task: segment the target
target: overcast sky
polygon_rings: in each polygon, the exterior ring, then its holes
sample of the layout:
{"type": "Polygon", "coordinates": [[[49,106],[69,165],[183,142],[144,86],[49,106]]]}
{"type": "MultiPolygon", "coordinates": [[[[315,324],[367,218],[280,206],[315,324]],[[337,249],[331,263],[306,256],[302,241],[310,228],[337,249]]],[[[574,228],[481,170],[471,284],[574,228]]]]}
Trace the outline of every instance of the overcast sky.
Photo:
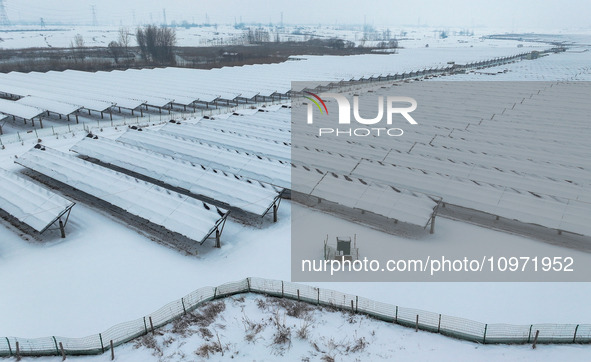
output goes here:
{"type": "Polygon", "coordinates": [[[229,0],[207,1],[181,0],[144,0],[140,1],[124,0],[3,0],[9,18],[12,22],[23,21],[38,21],[42,17],[48,23],[58,21],[92,24],[92,5],[96,5],[96,14],[99,25],[133,25],[135,11],[135,24],[152,21],[162,23],[164,7],[169,24],[172,20],[203,23],[208,15],[211,23],[230,24],[242,17],[243,22],[279,23],[282,11],[285,24],[362,24],[366,16],[367,23],[380,26],[418,25],[442,26],[467,27],[476,26],[499,27],[510,29],[519,28],[547,28],[551,29],[591,27],[591,0],[497,0],[491,1],[469,0],[416,0],[400,1],[372,0],[352,1],[348,0],[290,1],[264,0],[229,0]]]}

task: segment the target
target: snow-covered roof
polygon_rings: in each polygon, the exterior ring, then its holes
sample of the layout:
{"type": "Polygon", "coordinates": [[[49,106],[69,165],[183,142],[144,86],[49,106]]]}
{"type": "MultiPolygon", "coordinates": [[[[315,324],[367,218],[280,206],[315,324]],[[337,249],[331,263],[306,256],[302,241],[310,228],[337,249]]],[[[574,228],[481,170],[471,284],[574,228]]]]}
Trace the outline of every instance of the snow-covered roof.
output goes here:
{"type": "Polygon", "coordinates": [[[25,119],[32,119],[44,113],[45,110],[35,107],[29,106],[12,101],[4,99],[0,99],[0,112],[25,119]]]}
{"type": "Polygon", "coordinates": [[[140,131],[128,130],[116,140],[170,156],[197,164],[225,171],[248,178],[264,182],[286,189],[291,188],[291,170],[288,162],[270,158],[258,156],[226,147],[209,144],[195,140],[172,135],[147,129],[140,131]]]}
{"type": "Polygon", "coordinates": [[[86,161],[71,155],[38,145],[17,159],[15,162],[51,178],[97,198],[162,227],[202,243],[224,222],[227,215],[227,211],[187,196],[163,188],[158,186],[86,161]]]}
{"type": "Polygon", "coordinates": [[[70,149],[79,154],[99,160],[104,163],[114,165],[151,178],[172,186],[188,191],[193,194],[211,199],[232,207],[262,216],[267,213],[281,194],[270,185],[222,171],[202,166],[127,144],[104,138],[90,137],[85,138],[70,149]]]}
{"type": "Polygon", "coordinates": [[[0,168],[0,208],[15,218],[31,227],[37,231],[42,233],[76,204],[11,172],[0,168]]]}

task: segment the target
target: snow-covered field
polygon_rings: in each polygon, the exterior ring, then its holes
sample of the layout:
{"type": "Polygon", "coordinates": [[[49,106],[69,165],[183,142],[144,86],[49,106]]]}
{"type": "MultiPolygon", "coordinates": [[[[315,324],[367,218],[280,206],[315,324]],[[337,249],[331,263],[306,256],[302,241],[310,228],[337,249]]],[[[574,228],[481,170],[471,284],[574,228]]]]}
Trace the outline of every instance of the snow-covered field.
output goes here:
{"type": "MultiPolygon", "coordinates": [[[[5,221],[0,223],[0,335],[32,338],[53,335],[80,337],[100,332],[118,323],[145,315],[199,287],[220,284],[249,276],[290,280],[290,215],[298,213],[317,219],[333,217],[284,200],[279,210],[279,222],[274,224],[268,219],[248,225],[231,218],[223,234],[221,249],[212,248],[213,242],[206,242],[195,255],[188,255],[162,245],[144,232],[121,222],[108,213],[80,201],[74,208],[67,229],[67,239],[61,239],[57,231],[48,232],[39,240],[23,234],[5,221]]],[[[591,323],[587,303],[591,295],[591,283],[338,283],[313,283],[313,285],[367,297],[378,301],[491,323],[529,324],[534,323],[591,323]]],[[[589,354],[588,346],[541,346],[533,352],[529,346],[483,346],[407,329],[359,316],[351,317],[340,313],[313,311],[311,318],[310,334],[307,340],[299,340],[295,335],[303,320],[285,316],[285,325],[292,329],[292,345],[285,353],[285,361],[320,360],[325,355],[339,355],[340,360],[524,360],[584,360],[589,354]],[[368,344],[357,352],[346,351],[346,346],[352,347],[361,340],[368,344]],[[310,343],[316,339],[317,349],[310,343]]],[[[218,352],[213,360],[278,360],[272,341],[274,332],[272,308],[266,311],[257,308],[256,296],[247,296],[243,301],[238,298],[226,300],[226,308],[208,328],[215,337],[208,337],[213,344],[218,334],[222,345],[230,344],[223,357],[218,352]],[[255,322],[264,321],[260,336],[251,342],[245,340],[245,316],[255,322]]],[[[518,53],[515,42],[471,40],[473,47],[449,38],[445,42],[427,38],[427,34],[408,42],[409,48],[398,53],[413,70],[454,60],[518,53]],[[438,56],[423,63],[427,49],[432,49],[438,56]]],[[[503,66],[508,72],[494,76],[483,74],[455,75],[456,80],[559,80],[568,79],[589,80],[589,52],[581,53],[570,52],[503,66]]],[[[534,244],[538,241],[448,219],[438,218],[438,231],[431,240],[452,247],[466,235],[484,241],[501,240],[505,243],[534,244]]],[[[164,357],[171,356],[170,360],[202,360],[193,352],[207,342],[197,333],[185,339],[172,332],[169,325],[157,339],[164,357]]],[[[50,37],[14,33],[2,43],[0,47],[47,46],[66,46],[79,29],[50,37]]],[[[35,145],[31,142],[7,145],[0,153],[0,168],[19,172],[23,169],[13,161],[35,145]]],[[[152,347],[136,349],[130,344],[116,349],[117,361],[159,360],[152,347]]],[[[78,133],[43,139],[45,145],[66,152],[86,134],[78,133]]],[[[83,34],[86,40],[96,35],[96,46],[117,35],[115,31],[94,34],[92,29],[83,34]]],[[[121,134],[122,129],[105,128],[101,135],[114,138],[121,134]]],[[[376,231],[355,225],[357,234],[373,235],[376,231]]],[[[83,359],[105,361],[111,357],[106,354],[83,359]]],[[[567,250],[586,260],[589,254],[567,250]]],[[[279,315],[283,318],[285,312],[279,308],[279,315]]]]}
{"type": "MultiPolygon", "coordinates": [[[[31,25],[23,26],[15,25],[8,28],[0,28],[0,48],[8,49],[25,48],[54,48],[69,47],[71,42],[77,34],[81,34],[87,47],[105,47],[112,41],[117,40],[120,26],[48,26],[44,28],[31,25]]],[[[389,30],[392,37],[399,39],[399,46],[407,48],[425,47],[426,43],[435,48],[446,47],[456,48],[460,47],[497,48],[507,47],[516,48],[518,42],[510,40],[484,40],[480,39],[483,35],[507,33],[502,29],[473,29],[474,35],[458,35],[458,32],[465,29],[421,28],[390,28],[384,27],[375,29],[379,34],[389,30]],[[447,38],[441,39],[440,35],[443,30],[448,34],[447,38]]],[[[336,37],[353,42],[357,45],[375,45],[378,41],[362,41],[364,34],[360,26],[358,30],[346,30],[339,27],[330,26],[316,27],[304,27],[290,26],[280,29],[272,27],[262,26],[273,35],[278,31],[281,41],[287,41],[291,40],[300,41],[312,38],[327,38],[336,37]]],[[[205,46],[226,45],[244,34],[244,30],[235,28],[229,25],[220,25],[216,27],[176,27],[178,46],[205,46]]],[[[578,30],[576,41],[588,40],[590,30],[578,30]]],[[[542,46],[542,43],[522,42],[524,49],[542,46]]],[[[130,33],[135,33],[135,27],[126,25],[130,33]]],[[[525,32],[531,32],[537,29],[521,29],[525,32]]]]}

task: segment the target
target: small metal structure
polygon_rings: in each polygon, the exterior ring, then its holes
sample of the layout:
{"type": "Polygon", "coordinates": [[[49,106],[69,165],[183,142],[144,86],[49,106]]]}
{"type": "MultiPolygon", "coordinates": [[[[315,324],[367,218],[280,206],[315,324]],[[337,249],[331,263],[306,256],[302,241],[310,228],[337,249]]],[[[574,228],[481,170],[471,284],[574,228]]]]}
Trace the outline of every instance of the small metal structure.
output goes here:
{"type": "Polygon", "coordinates": [[[353,262],[359,259],[358,249],[356,246],[356,234],[354,234],[353,243],[351,237],[347,236],[336,236],[336,244],[328,244],[329,239],[328,235],[324,242],[324,260],[337,260],[342,262],[347,261],[353,262]]]}

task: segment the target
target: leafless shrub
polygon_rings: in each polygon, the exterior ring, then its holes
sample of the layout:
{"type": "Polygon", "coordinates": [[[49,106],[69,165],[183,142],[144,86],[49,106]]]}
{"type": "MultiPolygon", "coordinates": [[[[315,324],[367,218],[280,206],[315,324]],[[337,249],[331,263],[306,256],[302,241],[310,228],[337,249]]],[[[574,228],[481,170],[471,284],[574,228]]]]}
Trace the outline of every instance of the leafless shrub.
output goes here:
{"type": "MultiPolygon", "coordinates": [[[[289,349],[291,346],[291,329],[285,325],[284,318],[282,322],[280,313],[276,312],[272,320],[276,328],[276,332],[274,333],[273,338],[272,345],[274,349],[276,354],[283,355],[286,349],[289,349]]],[[[282,317],[285,318],[285,315],[282,317]]]]}
{"type": "Polygon", "coordinates": [[[213,355],[213,354],[222,352],[222,350],[219,344],[217,343],[211,342],[209,343],[205,343],[198,348],[195,352],[195,354],[201,357],[205,358],[209,358],[210,354],[213,355]]]}
{"type": "Polygon", "coordinates": [[[296,332],[297,337],[303,340],[305,340],[308,338],[309,328],[311,327],[311,323],[309,321],[305,321],[301,323],[300,328],[297,329],[296,332]]]}
{"type": "Polygon", "coordinates": [[[335,362],[335,357],[334,355],[326,354],[321,357],[321,359],[322,361],[327,362],[335,362]]]}
{"type": "Polygon", "coordinates": [[[168,347],[174,343],[175,339],[173,336],[169,336],[165,338],[164,338],[162,342],[162,343],[164,347],[168,347]]]}
{"type": "Polygon", "coordinates": [[[154,336],[150,333],[147,334],[137,339],[136,339],[134,343],[134,348],[137,349],[143,347],[154,350],[153,351],[152,353],[154,356],[158,356],[162,357],[163,356],[163,352],[160,346],[154,336]]]}
{"type": "Polygon", "coordinates": [[[268,305],[273,305],[285,309],[288,316],[301,319],[307,319],[315,308],[309,304],[297,301],[293,301],[288,299],[280,298],[267,298],[266,303],[260,303],[265,305],[265,309],[259,306],[260,309],[266,310],[268,307],[268,305]]]}
{"type": "Polygon", "coordinates": [[[267,311],[268,306],[265,300],[257,298],[255,301],[257,305],[258,308],[265,311],[266,309],[267,311]]]}
{"type": "Polygon", "coordinates": [[[365,349],[368,344],[368,343],[363,336],[359,338],[355,339],[355,343],[353,346],[350,350],[352,353],[361,352],[365,349]]]}
{"type": "Polygon", "coordinates": [[[213,337],[213,335],[209,329],[207,328],[201,327],[203,328],[199,328],[199,333],[203,339],[209,340],[208,339],[213,337]]]}
{"type": "Polygon", "coordinates": [[[232,301],[238,303],[243,303],[245,300],[245,296],[243,295],[238,296],[240,297],[234,297],[233,296],[232,301]]]}

